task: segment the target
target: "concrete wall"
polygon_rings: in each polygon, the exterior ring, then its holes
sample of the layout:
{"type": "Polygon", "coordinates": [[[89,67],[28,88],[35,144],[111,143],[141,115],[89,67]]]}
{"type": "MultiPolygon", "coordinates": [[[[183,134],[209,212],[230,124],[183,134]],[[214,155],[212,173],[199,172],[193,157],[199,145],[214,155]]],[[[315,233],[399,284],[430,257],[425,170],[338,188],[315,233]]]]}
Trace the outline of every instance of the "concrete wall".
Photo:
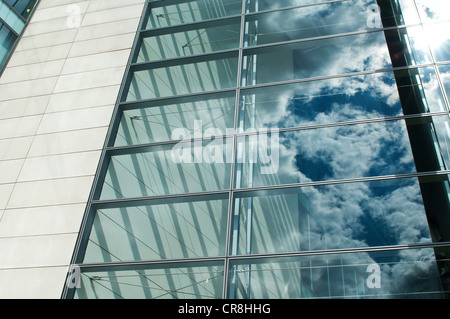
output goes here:
{"type": "Polygon", "coordinates": [[[144,4],[144,0],[41,0],[39,5],[26,31],[0,80],[0,298],[60,298],[78,232],[118,93],[144,4]]]}

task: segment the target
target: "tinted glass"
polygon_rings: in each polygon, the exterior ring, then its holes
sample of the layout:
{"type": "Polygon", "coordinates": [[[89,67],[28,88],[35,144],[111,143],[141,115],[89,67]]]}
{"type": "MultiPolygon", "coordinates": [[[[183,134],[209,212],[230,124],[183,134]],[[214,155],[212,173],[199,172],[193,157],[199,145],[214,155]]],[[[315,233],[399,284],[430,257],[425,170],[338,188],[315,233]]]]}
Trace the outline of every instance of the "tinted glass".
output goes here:
{"type": "Polygon", "coordinates": [[[185,1],[175,5],[170,5],[162,7],[152,8],[151,9],[148,20],[145,25],[145,29],[151,29],[190,23],[240,14],[242,9],[242,2],[239,0],[225,0],[218,2],[219,1],[203,0],[199,0],[195,1],[185,1]]]}
{"type": "Polygon", "coordinates": [[[239,229],[238,242],[233,245],[232,254],[260,254],[318,250],[355,248],[432,242],[420,186],[418,179],[407,179],[352,183],[278,190],[258,191],[241,194],[234,200],[236,208],[239,212],[239,220],[236,219],[233,229],[239,229]]]}
{"type": "Polygon", "coordinates": [[[419,250],[402,250],[389,252],[355,253],[309,256],[290,258],[282,258],[262,259],[254,263],[242,261],[231,263],[229,274],[229,298],[279,299],[302,298],[368,298],[372,299],[425,298],[444,298],[444,289],[440,280],[438,267],[433,249],[421,249],[419,250]]]}
{"type": "Polygon", "coordinates": [[[168,145],[151,147],[145,152],[112,156],[108,168],[100,199],[107,199],[150,196],[169,194],[193,193],[226,189],[230,188],[230,158],[232,143],[229,139],[216,139],[211,141],[199,142],[184,142],[168,145]]]}
{"type": "Polygon", "coordinates": [[[188,63],[181,65],[162,66],[154,69],[136,71],[132,76],[131,82],[127,97],[127,101],[133,101],[153,98],[204,92],[236,87],[237,77],[237,57],[223,59],[188,63]]]}
{"type": "Polygon", "coordinates": [[[173,265],[169,267],[160,266],[160,268],[154,267],[150,269],[115,271],[104,271],[88,272],[82,273],[80,282],[81,288],[76,290],[75,299],[199,299],[212,298],[214,299],[222,297],[223,277],[223,265],[173,265]]]}
{"type": "MultiPolygon", "coordinates": [[[[370,3],[347,1],[295,8],[297,9],[284,10],[255,15],[251,15],[246,18],[248,30],[248,37],[245,44],[249,46],[263,44],[330,35],[371,29],[382,26],[376,23],[380,18],[380,16],[372,17],[373,13],[369,8],[375,4],[375,0],[370,3]]],[[[273,1],[272,3],[280,3],[280,1],[273,1]]]]}
{"type": "Polygon", "coordinates": [[[159,60],[193,55],[213,52],[222,50],[233,49],[239,47],[239,43],[240,19],[213,24],[207,27],[183,30],[182,32],[172,32],[165,34],[145,37],[142,42],[139,54],[136,62],[141,62],[159,60]]]}
{"type": "MultiPolygon", "coordinates": [[[[414,173],[415,169],[412,151],[408,138],[408,131],[404,121],[389,121],[301,130],[286,132],[280,132],[272,131],[269,135],[261,134],[238,138],[238,150],[237,162],[241,164],[236,172],[236,187],[263,186],[315,181],[356,178],[383,175],[414,173]]],[[[430,124],[418,122],[421,128],[430,124]]]]}
{"type": "Polygon", "coordinates": [[[170,200],[133,207],[129,207],[102,209],[97,210],[85,256],[84,263],[164,259],[217,256],[225,255],[228,203],[228,197],[210,199],[204,196],[196,199],[189,198],[184,201],[174,202],[170,200]]]}
{"type": "Polygon", "coordinates": [[[370,33],[310,41],[305,41],[294,44],[265,47],[260,49],[249,49],[245,51],[243,67],[243,85],[247,85],[272,82],[309,78],[323,76],[330,76],[355,72],[384,69],[392,66],[384,34],[379,32],[370,33]]]}
{"type": "Polygon", "coordinates": [[[193,137],[199,135],[201,136],[210,131],[215,131],[217,136],[226,134],[228,128],[234,128],[235,99],[234,92],[232,94],[218,95],[211,97],[196,98],[194,102],[166,103],[160,102],[154,105],[137,109],[127,110],[123,112],[117,135],[115,142],[116,146],[151,143],[156,142],[169,141],[180,137],[175,134],[177,130],[186,129],[187,133],[183,138],[193,137]]]}

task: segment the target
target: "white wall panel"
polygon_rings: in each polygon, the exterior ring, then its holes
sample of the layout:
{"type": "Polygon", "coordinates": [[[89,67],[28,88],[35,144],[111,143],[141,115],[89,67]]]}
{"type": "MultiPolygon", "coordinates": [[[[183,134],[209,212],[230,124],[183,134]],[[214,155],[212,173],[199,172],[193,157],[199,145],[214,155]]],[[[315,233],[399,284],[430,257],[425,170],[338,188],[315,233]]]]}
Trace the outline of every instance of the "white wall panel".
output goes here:
{"type": "Polygon", "coordinates": [[[0,298],[60,298],[67,272],[105,138],[145,1],[141,0],[120,1],[116,0],[41,0],[35,13],[0,80],[0,280],[2,284],[0,298]]]}

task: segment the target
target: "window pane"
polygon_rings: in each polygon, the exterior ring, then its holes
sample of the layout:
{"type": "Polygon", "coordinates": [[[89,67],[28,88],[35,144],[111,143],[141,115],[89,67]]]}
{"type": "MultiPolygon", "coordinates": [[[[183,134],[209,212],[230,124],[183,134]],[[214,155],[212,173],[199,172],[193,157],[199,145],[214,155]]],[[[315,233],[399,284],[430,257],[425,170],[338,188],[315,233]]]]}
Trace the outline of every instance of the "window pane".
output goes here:
{"type": "MultiPolygon", "coordinates": [[[[376,18],[372,17],[373,13],[369,8],[374,5],[376,1],[354,3],[354,1],[346,1],[342,2],[303,7],[296,9],[278,11],[255,15],[248,16],[246,20],[248,29],[248,40],[245,44],[249,46],[300,39],[323,36],[370,29],[377,27],[381,27],[381,24],[376,24],[375,19],[380,20],[379,13],[376,18]]],[[[273,3],[279,3],[283,1],[273,1],[273,3]]]]}
{"type": "Polygon", "coordinates": [[[396,2],[400,5],[394,6],[393,5],[394,10],[398,10],[398,12],[395,21],[395,25],[401,25],[418,24],[421,22],[417,12],[415,0],[396,0],[396,2]]]}
{"type": "Polygon", "coordinates": [[[282,128],[334,123],[356,120],[433,112],[441,112],[446,110],[444,99],[437,80],[436,74],[432,68],[425,68],[338,78],[245,90],[241,91],[240,128],[244,130],[266,128],[282,128]]]}
{"type": "Polygon", "coordinates": [[[177,25],[203,21],[204,20],[214,19],[228,16],[240,14],[242,9],[242,2],[239,0],[224,0],[220,1],[202,0],[196,1],[187,1],[174,5],[170,5],[151,9],[148,21],[145,26],[146,29],[158,28],[177,25]]]}
{"type": "Polygon", "coordinates": [[[230,264],[229,279],[229,298],[272,299],[307,298],[368,298],[372,299],[425,298],[444,298],[445,287],[442,286],[435,254],[432,249],[420,249],[365,253],[352,253],[329,255],[321,255],[284,258],[261,259],[252,263],[244,260],[230,264]]]}
{"type": "Polygon", "coordinates": [[[420,16],[423,22],[435,22],[439,21],[448,20],[448,12],[449,6],[448,1],[438,0],[415,0],[419,11],[420,16]]]}
{"type": "Polygon", "coordinates": [[[127,101],[132,101],[177,95],[196,93],[236,87],[237,75],[237,57],[218,60],[207,61],[184,64],[134,72],[132,75],[131,83],[127,97],[127,101]]]}
{"type": "Polygon", "coordinates": [[[405,179],[341,184],[254,192],[244,193],[235,198],[235,211],[239,213],[239,218],[235,220],[233,229],[240,230],[231,254],[256,254],[369,247],[425,243],[432,241],[419,183],[416,178],[405,179]]]}
{"type": "Polygon", "coordinates": [[[202,135],[210,131],[216,131],[217,135],[225,135],[228,128],[234,128],[235,99],[234,92],[223,95],[217,94],[213,98],[201,97],[192,102],[182,102],[175,104],[161,104],[151,105],[139,109],[127,110],[123,112],[115,143],[116,146],[139,144],[168,141],[178,138],[180,136],[172,136],[178,129],[186,129],[193,138],[196,135],[202,135]]]}
{"type": "Polygon", "coordinates": [[[136,270],[93,272],[85,272],[81,274],[80,288],[76,290],[75,299],[199,299],[212,298],[216,299],[222,297],[223,277],[223,265],[208,265],[202,266],[199,262],[196,266],[182,266],[173,265],[169,267],[158,266],[162,268],[136,270]]]}
{"type": "Polygon", "coordinates": [[[147,152],[112,156],[107,172],[101,195],[101,199],[123,198],[200,192],[230,189],[230,160],[232,144],[231,139],[216,139],[211,141],[182,142],[170,145],[150,147],[147,152]]]}
{"type": "MultiPolygon", "coordinates": [[[[430,49],[429,40],[431,40],[428,35],[425,31],[423,27],[407,27],[409,28],[399,30],[405,52],[408,52],[405,55],[409,61],[409,63],[413,65],[428,64],[434,62],[430,54],[430,49]]],[[[440,34],[440,40],[442,37],[440,34]]]]}
{"type": "Polygon", "coordinates": [[[257,49],[246,49],[243,66],[243,85],[247,85],[324,76],[329,76],[364,71],[385,69],[392,66],[387,48],[384,34],[379,32],[302,42],[294,44],[273,46],[257,49]]]}
{"type": "Polygon", "coordinates": [[[450,23],[441,23],[437,24],[432,24],[424,26],[426,34],[426,37],[437,62],[450,61],[450,23]]]}
{"type": "Polygon", "coordinates": [[[438,67],[441,80],[442,80],[447,97],[448,98],[450,98],[450,65],[444,65],[438,67]]]}
{"type": "Polygon", "coordinates": [[[168,199],[163,203],[159,202],[135,207],[101,209],[97,210],[85,256],[84,263],[132,261],[148,260],[221,256],[225,255],[228,203],[228,196],[223,196],[211,198],[204,196],[200,198],[183,199],[175,201],[168,199]]]}
{"type": "Polygon", "coordinates": [[[1,20],[5,22],[8,26],[18,34],[21,34],[25,26],[25,24],[13,10],[8,6],[2,2],[0,0],[0,16],[1,20]]]}
{"type": "Polygon", "coordinates": [[[279,9],[281,8],[295,6],[303,6],[320,3],[322,2],[326,2],[326,0],[287,0],[281,1],[261,0],[251,0],[247,2],[247,8],[250,12],[279,9]]]}
{"type": "Polygon", "coordinates": [[[190,30],[186,30],[182,32],[177,32],[155,36],[145,37],[142,42],[137,62],[142,62],[159,60],[194,55],[208,53],[223,50],[238,48],[239,46],[240,20],[232,20],[231,22],[225,21],[216,26],[211,26],[190,30]]]}
{"type": "Polygon", "coordinates": [[[7,26],[0,22],[0,70],[1,70],[5,62],[17,38],[17,37],[7,26]]]}
{"type": "MultiPolygon", "coordinates": [[[[237,142],[238,155],[237,153],[236,187],[251,187],[315,181],[334,180],[396,174],[415,173],[413,156],[408,138],[407,127],[403,121],[388,121],[363,124],[358,124],[283,132],[272,131],[269,135],[262,134],[239,137],[237,142]]],[[[423,129],[429,129],[428,123],[409,123],[418,130],[423,129]]],[[[424,152],[423,145],[418,145],[418,152],[424,152]]],[[[423,134],[422,130],[416,134],[423,134]]]]}
{"type": "Polygon", "coordinates": [[[6,2],[10,4],[14,9],[26,19],[27,19],[37,2],[37,0],[6,0],[6,2]]]}

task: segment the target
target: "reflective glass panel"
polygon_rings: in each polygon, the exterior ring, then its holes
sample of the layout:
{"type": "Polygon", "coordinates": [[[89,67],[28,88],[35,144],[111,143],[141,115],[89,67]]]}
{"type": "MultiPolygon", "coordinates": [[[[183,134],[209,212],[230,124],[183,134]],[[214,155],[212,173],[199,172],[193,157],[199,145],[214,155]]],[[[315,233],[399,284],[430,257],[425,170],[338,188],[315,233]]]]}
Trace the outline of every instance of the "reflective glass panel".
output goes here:
{"type": "Polygon", "coordinates": [[[168,34],[147,37],[143,38],[137,62],[142,62],[160,60],[186,56],[213,52],[222,50],[233,49],[239,47],[240,31],[240,19],[226,23],[222,22],[216,26],[212,26],[190,30],[185,30],[182,32],[172,32],[168,34]]]}
{"type": "Polygon", "coordinates": [[[203,92],[236,87],[237,77],[237,66],[238,62],[237,57],[217,60],[189,63],[181,65],[176,65],[147,70],[137,71],[132,74],[131,82],[127,97],[127,101],[133,101],[152,98],[203,92]]]}
{"type": "Polygon", "coordinates": [[[146,205],[130,207],[98,209],[96,213],[87,248],[84,263],[133,261],[163,259],[190,258],[217,256],[225,255],[228,203],[228,196],[222,196],[218,198],[204,197],[198,198],[190,198],[176,201],[168,199],[156,203],[150,202],[146,205]]]}
{"type": "Polygon", "coordinates": [[[230,161],[232,142],[229,138],[223,140],[218,138],[210,141],[185,141],[174,144],[150,147],[146,152],[111,156],[101,194],[101,199],[112,199],[170,194],[176,194],[211,191],[230,188],[230,161]]]}
{"type": "MultiPolygon", "coordinates": [[[[408,137],[407,127],[404,121],[389,121],[358,124],[282,132],[271,131],[269,135],[263,134],[243,136],[237,138],[237,150],[236,187],[263,186],[306,182],[356,178],[383,175],[414,173],[415,169],[413,155],[408,137]]],[[[417,130],[422,129],[431,131],[430,123],[418,121],[410,124],[417,126],[417,130]]],[[[423,152],[422,144],[418,144],[417,149],[418,153],[423,152]]],[[[416,131],[417,135],[424,132],[416,131]]]]}
{"type": "Polygon", "coordinates": [[[408,299],[413,298],[444,298],[444,288],[440,280],[440,272],[433,249],[422,249],[418,250],[402,250],[366,253],[368,252],[309,256],[285,258],[260,259],[256,262],[246,261],[233,262],[230,266],[229,277],[229,298],[246,299],[332,298],[408,299]]]}
{"type": "Polygon", "coordinates": [[[200,299],[211,298],[216,299],[222,297],[223,277],[223,265],[219,264],[215,265],[203,265],[198,263],[194,265],[184,265],[160,266],[149,269],[113,271],[95,271],[81,273],[80,288],[76,290],[75,299],[200,299]]]}
{"type": "Polygon", "coordinates": [[[17,37],[7,26],[0,22],[0,70],[2,69],[11,50],[17,38],[17,37]]]}
{"type": "Polygon", "coordinates": [[[409,57],[411,57],[411,64],[423,64],[432,63],[433,59],[430,53],[432,52],[436,61],[439,62],[450,60],[449,52],[450,44],[450,32],[448,31],[450,24],[444,24],[433,24],[417,27],[410,27],[406,30],[401,30],[404,35],[405,43],[408,42],[407,48],[410,52],[409,57]]]}
{"type": "Polygon", "coordinates": [[[0,16],[1,20],[5,22],[8,26],[18,34],[21,34],[25,26],[25,22],[18,16],[16,12],[14,12],[11,8],[1,1],[0,2],[0,16]]]}
{"type": "Polygon", "coordinates": [[[385,69],[392,66],[387,48],[384,34],[379,32],[362,34],[310,41],[303,41],[295,44],[272,46],[256,49],[247,49],[244,54],[243,73],[243,85],[247,85],[324,76],[330,76],[355,72],[385,69]]]}
{"type": "Polygon", "coordinates": [[[450,169],[450,117],[446,116],[433,117],[432,126],[436,132],[436,147],[441,158],[441,169],[450,169]]]}
{"type": "Polygon", "coordinates": [[[282,128],[326,124],[356,120],[394,116],[405,114],[417,114],[427,112],[438,112],[446,110],[445,103],[433,68],[424,68],[371,74],[367,75],[346,77],[251,89],[241,91],[239,127],[244,130],[266,128],[282,128]]]}
{"type": "MultiPolygon", "coordinates": [[[[246,19],[248,33],[245,45],[249,46],[300,39],[371,29],[382,26],[378,22],[380,19],[379,15],[376,17],[371,17],[372,11],[368,9],[376,3],[376,1],[372,1],[368,3],[349,1],[297,8],[297,9],[284,10],[249,16],[246,19]]],[[[283,1],[273,1],[273,3],[279,3],[283,1]]]]}
{"type": "MultiPolygon", "coordinates": [[[[426,33],[426,37],[433,53],[434,57],[437,62],[450,61],[450,23],[440,23],[438,24],[433,24],[425,25],[424,28],[426,33]]],[[[449,7],[450,10],[450,4],[449,7]]]]}
{"type": "Polygon", "coordinates": [[[6,0],[6,2],[10,4],[14,9],[26,19],[28,18],[37,2],[37,0],[6,0]]]}
{"type": "Polygon", "coordinates": [[[448,98],[450,99],[450,65],[443,65],[438,67],[441,80],[442,80],[447,97],[448,98]]]}
{"type": "Polygon", "coordinates": [[[182,138],[188,138],[188,136],[201,135],[210,131],[215,133],[215,136],[226,134],[228,128],[234,128],[235,99],[234,92],[223,95],[218,94],[211,97],[199,97],[191,102],[184,101],[176,104],[171,103],[151,105],[137,109],[127,110],[123,112],[117,135],[115,142],[115,146],[129,145],[168,141],[180,137],[175,134],[177,130],[186,129],[188,133],[182,138]]]}
{"type": "Polygon", "coordinates": [[[326,2],[326,0],[286,0],[282,1],[260,0],[248,0],[247,3],[247,10],[251,12],[260,11],[270,10],[274,10],[288,7],[299,6],[306,6],[326,2]]]}
{"type": "Polygon", "coordinates": [[[395,25],[414,24],[418,24],[421,22],[416,8],[415,0],[395,0],[395,2],[399,4],[391,7],[392,8],[394,8],[399,11],[396,12],[395,25]]]}
{"type": "Polygon", "coordinates": [[[424,243],[432,241],[419,182],[416,178],[338,184],[288,189],[247,192],[238,195],[234,200],[235,205],[234,210],[240,217],[235,219],[234,229],[239,229],[231,253],[236,254],[257,254],[368,247],[424,243]]]}
{"type": "Polygon", "coordinates": [[[164,27],[190,23],[240,14],[242,10],[242,4],[241,0],[224,0],[220,1],[202,0],[195,1],[180,1],[181,3],[161,7],[151,8],[148,20],[145,25],[145,29],[159,28],[164,27]]]}
{"type": "Polygon", "coordinates": [[[439,21],[448,20],[448,14],[450,7],[450,3],[446,0],[415,0],[417,5],[417,6],[422,22],[435,22],[439,21]]]}

